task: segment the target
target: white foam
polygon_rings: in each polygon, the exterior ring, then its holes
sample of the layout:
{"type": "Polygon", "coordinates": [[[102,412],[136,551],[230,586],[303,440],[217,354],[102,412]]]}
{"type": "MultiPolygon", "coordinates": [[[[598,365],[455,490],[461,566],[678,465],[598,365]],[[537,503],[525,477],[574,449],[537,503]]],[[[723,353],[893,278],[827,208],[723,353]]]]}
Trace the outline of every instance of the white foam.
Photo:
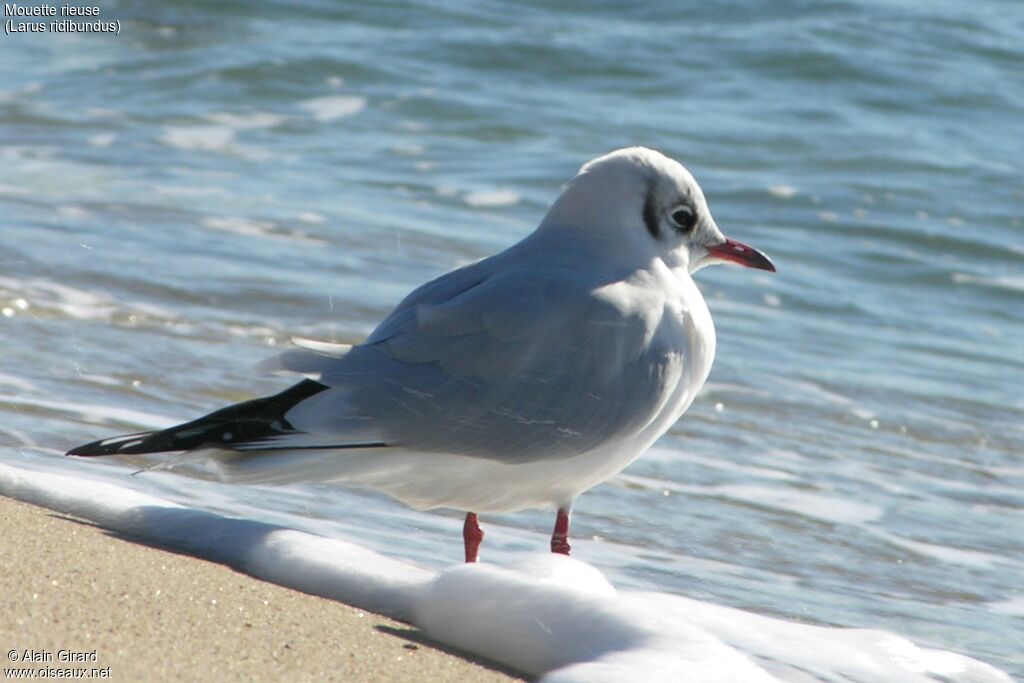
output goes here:
{"type": "Polygon", "coordinates": [[[112,133],[99,133],[87,138],[88,143],[93,146],[102,148],[111,146],[117,138],[116,134],[112,133]]]}
{"type": "Polygon", "coordinates": [[[952,281],[957,284],[972,284],[991,288],[1002,289],[1019,292],[1024,290],[1024,276],[1011,275],[991,277],[978,276],[965,273],[955,272],[951,274],[952,281]]]}
{"type": "Polygon", "coordinates": [[[56,212],[62,217],[74,220],[83,219],[92,216],[91,212],[80,207],[68,205],[56,206],[56,212]]]}
{"type": "Polygon", "coordinates": [[[224,232],[253,237],[263,237],[277,239],[287,239],[320,244],[325,244],[323,240],[310,236],[299,230],[287,230],[270,221],[231,216],[223,217],[207,216],[200,221],[204,227],[224,232]]]}
{"type": "Polygon", "coordinates": [[[277,227],[273,222],[237,217],[216,217],[210,216],[202,219],[201,224],[205,227],[217,230],[248,236],[267,236],[277,227]]]}
{"type": "Polygon", "coordinates": [[[806,394],[808,399],[816,401],[821,400],[833,405],[848,406],[855,404],[853,400],[843,395],[828,389],[814,382],[788,378],[775,378],[779,383],[792,388],[803,394],[806,394]]]}
{"type": "Polygon", "coordinates": [[[170,146],[191,151],[224,151],[229,149],[234,140],[235,130],[228,126],[220,125],[212,126],[174,126],[166,128],[164,134],[159,137],[160,141],[170,146]]]}
{"type": "Polygon", "coordinates": [[[279,125],[287,119],[283,116],[267,112],[249,112],[243,113],[221,112],[215,112],[205,115],[209,120],[235,130],[259,128],[271,128],[279,125]]]}
{"type": "Polygon", "coordinates": [[[76,403],[7,394],[0,394],[0,401],[13,406],[30,406],[75,415],[83,421],[102,424],[125,424],[148,429],[161,429],[171,426],[179,421],[165,416],[120,407],[76,403]]]}
{"type": "Polygon", "coordinates": [[[994,612],[1011,616],[1024,617],[1024,596],[1021,596],[997,602],[988,603],[989,608],[994,612]]]}
{"type": "Polygon", "coordinates": [[[860,525],[880,519],[885,511],[877,506],[845,499],[827,492],[818,494],[793,488],[788,488],[746,485],[725,485],[712,488],[715,494],[744,502],[793,512],[808,518],[839,524],[860,525]]]}
{"type": "Polygon", "coordinates": [[[171,312],[154,305],[136,301],[130,302],[119,302],[103,292],[85,290],[40,278],[23,279],[0,277],[0,298],[8,293],[15,298],[30,301],[33,308],[44,310],[57,310],[71,317],[79,319],[110,319],[118,315],[127,317],[130,321],[139,317],[161,320],[171,320],[175,317],[171,312]]]}
{"type": "MultiPolygon", "coordinates": [[[[828,492],[816,493],[791,487],[776,487],[745,484],[707,485],[684,484],[634,475],[621,474],[615,479],[627,481],[646,488],[674,493],[722,498],[750,505],[755,505],[786,512],[792,512],[808,518],[839,524],[860,525],[880,519],[885,511],[880,507],[846,499],[828,492]]],[[[748,468],[742,471],[784,480],[793,478],[784,474],[773,476],[773,471],[748,468]]],[[[738,469],[710,462],[706,464],[724,469],[738,469]]]]}
{"type": "Polygon", "coordinates": [[[872,410],[862,407],[855,407],[850,410],[850,413],[861,420],[868,421],[875,419],[876,415],[872,410]]]}
{"type": "MultiPolygon", "coordinates": [[[[932,682],[1010,683],[1010,677],[992,667],[962,655],[918,647],[906,639],[883,631],[833,628],[794,623],[673,595],[649,592],[617,592],[598,570],[580,561],[556,555],[530,556],[508,568],[485,564],[455,566],[439,573],[380,555],[350,542],[187,508],[110,483],[92,479],[77,466],[74,476],[0,463],[0,493],[95,521],[106,528],[229,565],[257,577],[413,622],[431,639],[488,657],[549,682],[674,681],[678,680],[763,682],[844,681],[848,683],[919,683],[932,682]]],[[[0,450],[0,458],[8,459],[9,450],[0,450]]]]}
{"type": "Polygon", "coordinates": [[[214,196],[221,197],[229,194],[225,188],[211,185],[204,186],[170,185],[154,184],[149,187],[154,192],[165,196],[184,197],[209,197],[214,196]]]}
{"type": "MultiPolygon", "coordinates": [[[[789,472],[773,467],[762,467],[754,465],[741,464],[727,458],[702,455],[695,453],[654,446],[644,453],[645,461],[679,462],[697,466],[711,470],[733,472],[758,478],[779,481],[797,481],[798,477],[789,472]]],[[[633,486],[650,490],[666,490],[666,479],[646,477],[630,473],[620,473],[613,481],[623,481],[633,486]]]]}
{"type": "Polygon", "coordinates": [[[367,101],[364,97],[339,95],[315,98],[303,101],[298,104],[299,107],[311,113],[316,120],[322,122],[328,122],[359,113],[366,107],[367,101]]]}
{"type": "Polygon", "coordinates": [[[12,375],[0,372],[0,386],[6,386],[21,391],[38,391],[38,387],[34,384],[22,378],[12,375]]]}
{"type": "Polygon", "coordinates": [[[1001,563],[1007,563],[1006,559],[994,554],[979,551],[963,549],[911,540],[901,536],[873,528],[868,528],[870,532],[897,546],[923,556],[944,562],[983,569],[989,569],[1001,563]]]}
{"type": "Polygon", "coordinates": [[[520,196],[515,192],[508,190],[491,190],[487,191],[476,191],[467,193],[462,199],[467,205],[478,208],[489,208],[516,205],[520,200],[520,196]]]}
{"type": "Polygon", "coordinates": [[[787,199],[794,197],[797,193],[797,189],[791,186],[782,184],[769,187],[769,193],[773,196],[778,198],[787,199]]]}
{"type": "Polygon", "coordinates": [[[104,386],[124,386],[125,382],[118,378],[109,376],[82,372],[78,372],[79,379],[104,386]]]}
{"type": "Polygon", "coordinates": [[[23,446],[33,448],[39,446],[34,438],[24,431],[7,427],[0,428],[0,433],[10,438],[5,440],[2,446],[23,446]]]}
{"type": "Polygon", "coordinates": [[[322,215],[318,213],[310,211],[305,211],[299,213],[296,217],[301,222],[309,224],[322,224],[326,222],[326,218],[322,215]]]}

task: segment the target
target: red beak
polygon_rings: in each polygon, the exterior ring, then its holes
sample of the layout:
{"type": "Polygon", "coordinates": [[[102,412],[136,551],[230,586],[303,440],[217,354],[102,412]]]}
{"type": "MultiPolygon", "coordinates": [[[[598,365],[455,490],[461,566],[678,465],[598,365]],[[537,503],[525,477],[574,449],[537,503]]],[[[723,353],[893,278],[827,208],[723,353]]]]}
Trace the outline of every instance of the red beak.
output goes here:
{"type": "Polygon", "coordinates": [[[774,272],[777,270],[767,256],[758,250],[745,244],[727,238],[724,243],[706,247],[709,254],[715,258],[740,264],[742,266],[774,272]]]}

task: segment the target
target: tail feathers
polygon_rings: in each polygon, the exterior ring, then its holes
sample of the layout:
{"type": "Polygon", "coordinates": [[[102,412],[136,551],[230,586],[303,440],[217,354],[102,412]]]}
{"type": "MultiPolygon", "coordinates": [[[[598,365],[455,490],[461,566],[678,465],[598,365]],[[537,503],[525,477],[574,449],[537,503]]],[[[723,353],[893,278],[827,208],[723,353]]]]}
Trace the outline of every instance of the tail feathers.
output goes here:
{"type": "Polygon", "coordinates": [[[113,437],[76,447],[66,454],[74,456],[100,456],[116,454],[135,454],[189,450],[214,447],[235,450],[245,449],[247,444],[270,440],[287,435],[300,433],[285,419],[286,413],[298,403],[328,388],[323,384],[307,379],[278,394],[229,406],[192,421],[160,431],[144,432],[113,437]]]}

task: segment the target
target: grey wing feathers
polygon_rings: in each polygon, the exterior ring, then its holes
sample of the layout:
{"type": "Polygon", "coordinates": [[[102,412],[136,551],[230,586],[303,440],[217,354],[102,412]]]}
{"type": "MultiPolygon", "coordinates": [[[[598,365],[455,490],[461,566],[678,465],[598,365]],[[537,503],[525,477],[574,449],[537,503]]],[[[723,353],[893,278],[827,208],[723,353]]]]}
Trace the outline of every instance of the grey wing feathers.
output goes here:
{"type": "Polygon", "coordinates": [[[493,269],[487,261],[445,275],[410,295],[368,340],[339,358],[321,358],[320,381],[331,388],[300,403],[286,415],[296,429],[330,439],[373,440],[416,451],[453,453],[515,462],[576,455],[623,434],[632,434],[655,414],[673,364],[672,355],[649,344],[662,311],[657,307],[643,309],[655,317],[628,310],[596,294],[599,285],[570,270],[549,267],[511,270],[493,269]]]}
{"type": "Polygon", "coordinates": [[[366,344],[373,344],[390,337],[408,327],[410,323],[415,323],[418,306],[436,304],[452,300],[486,280],[497,259],[491,257],[451,271],[422,285],[405,297],[385,320],[378,326],[367,340],[366,344]]]}

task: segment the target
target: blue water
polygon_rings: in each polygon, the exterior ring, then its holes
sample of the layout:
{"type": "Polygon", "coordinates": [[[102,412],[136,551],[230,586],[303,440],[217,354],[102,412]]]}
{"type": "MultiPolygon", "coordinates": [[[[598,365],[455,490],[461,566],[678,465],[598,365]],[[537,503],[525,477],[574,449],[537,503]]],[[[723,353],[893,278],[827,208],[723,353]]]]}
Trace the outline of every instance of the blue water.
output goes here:
{"type": "MultiPolygon", "coordinates": [[[[574,519],[578,555],[611,573],[620,585],[652,588],[811,622],[890,629],[928,645],[969,653],[1024,678],[1024,133],[1024,5],[1018,2],[649,3],[629,11],[605,3],[406,3],[256,2],[102,3],[102,19],[122,21],[121,35],[19,34],[0,38],[0,442],[3,461],[81,469],[56,455],[81,441],[195,416],[233,400],[277,390],[283,381],[255,376],[252,366],[298,336],[358,342],[407,291],[431,276],[509,245],[530,231],[581,162],[621,145],[647,144],[678,158],[696,174],[724,231],[769,253],[780,269],[774,276],[731,268],[707,269],[698,278],[719,328],[718,358],[704,394],[656,448],[616,479],[579,498],[574,519]]],[[[129,463],[87,463],[91,471],[189,503],[345,535],[384,552],[438,566],[459,560],[458,515],[413,513],[379,495],[326,488],[240,489],[159,473],[127,478],[129,463]]],[[[486,519],[490,558],[544,547],[551,520],[545,511],[486,519]]]]}

